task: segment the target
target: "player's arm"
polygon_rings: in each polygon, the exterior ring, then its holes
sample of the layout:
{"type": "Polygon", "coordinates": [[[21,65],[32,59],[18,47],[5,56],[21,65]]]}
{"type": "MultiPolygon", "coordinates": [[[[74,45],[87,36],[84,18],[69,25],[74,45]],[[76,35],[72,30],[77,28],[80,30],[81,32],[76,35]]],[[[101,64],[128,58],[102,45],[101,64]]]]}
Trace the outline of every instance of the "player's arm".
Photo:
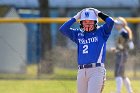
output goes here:
{"type": "Polygon", "coordinates": [[[63,34],[69,37],[70,36],[71,36],[73,32],[72,33],[72,28],[69,28],[73,25],[72,24],[76,22],[76,19],[75,18],[71,18],[71,19],[63,24],[59,29],[62,33],[63,34]]]}
{"type": "Polygon", "coordinates": [[[114,24],[114,20],[109,16],[106,14],[102,12],[99,12],[98,15],[102,20],[106,22],[103,26],[103,27],[105,34],[110,34],[110,33],[112,29],[114,24]]]}
{"type": "Polygon", "coordinates": [[[123,31],[120,33],[123,38],[126,38],[124,39],[129,41],[127,42],[128,44],[129,49],[132,50],[134,49],[134,44],[132,40],[130,39],[129,38],[129,34],[125,31],[123,31]]]}
{"type": "Polygon", "coordinates": [[[107,37],[109,36],[114,24],[114,21],[111,17],[104,13],[94,8],[89,8],[91,9],[95,12],[98,17],[100,17],[104,22],[105,20],[105,24],[101,27],[103,30],[102,34],[107,37]]]}
{"type": "Polygon", "coordinates": [[[80,12],[78,12],[75,16],[68,21],[63,24],[59,29],[61,33],[70,38],[71,40],[75,41],[77,31],[76,30],[71,28],[71,27],[76,21],[77,20],[80,18],[80,12]]]}

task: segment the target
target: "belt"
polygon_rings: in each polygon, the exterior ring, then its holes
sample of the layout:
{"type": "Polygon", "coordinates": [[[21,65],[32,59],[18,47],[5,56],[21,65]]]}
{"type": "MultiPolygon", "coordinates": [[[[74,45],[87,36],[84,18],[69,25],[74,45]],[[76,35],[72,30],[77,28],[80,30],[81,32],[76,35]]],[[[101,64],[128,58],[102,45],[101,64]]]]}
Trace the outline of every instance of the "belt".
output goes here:
{"type": "Polygon", "coordinates": [[[91,68],[100,67],[104,67],[104,63],[92,63],[90,64],[78,65],[78,69],[91,68]]]}

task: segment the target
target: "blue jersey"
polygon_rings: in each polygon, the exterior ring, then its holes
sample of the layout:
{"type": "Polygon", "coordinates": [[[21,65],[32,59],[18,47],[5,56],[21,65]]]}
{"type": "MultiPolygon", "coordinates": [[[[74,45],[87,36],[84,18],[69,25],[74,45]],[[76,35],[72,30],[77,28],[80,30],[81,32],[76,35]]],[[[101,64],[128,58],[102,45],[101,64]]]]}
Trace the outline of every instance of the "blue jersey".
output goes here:
{"type": "Polygon", "coordinates": [[[105,62],[106,50],[106,42],[108,38],[111,33],[111,31],[113,27],[114,23],[113,18],[112,20],[109,16],[106,20],[106,23],[98,28],[98,29],[95,30],[90,32],[85,32],[80,29],[75,29],[71,28],[72,24],[77,21],[76,20],[75,18],[70,19],[69,21],[65,23],[60,27],[60,31],[66,36],[70,38],[71,40],[77,44],[78,48],[77,53],[78,51],[78,65],[88,64],[93,63],[103,63],[105,62]]]}

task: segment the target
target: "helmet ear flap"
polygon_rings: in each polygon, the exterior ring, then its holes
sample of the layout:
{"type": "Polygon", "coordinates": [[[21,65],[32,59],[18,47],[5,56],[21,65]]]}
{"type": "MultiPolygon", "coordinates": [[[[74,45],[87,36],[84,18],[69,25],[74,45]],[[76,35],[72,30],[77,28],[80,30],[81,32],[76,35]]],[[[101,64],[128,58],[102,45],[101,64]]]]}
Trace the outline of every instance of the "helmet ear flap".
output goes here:
{"type": "Polygon", "coordinates": [[[94,27],[97,28],[97,24],[95,24],[94,27]]]}
{"type": "Polygon", "coordinates": [[[97,22],[98,21],[94,21],[95,25],[94,23],[94,26],[96,30],[98,25],[97,22]]]}
{"type": "Polygon", "coordinates": [[[80,21],[80,27],[82,30],[83,26],[82,21],[80,21]]]}

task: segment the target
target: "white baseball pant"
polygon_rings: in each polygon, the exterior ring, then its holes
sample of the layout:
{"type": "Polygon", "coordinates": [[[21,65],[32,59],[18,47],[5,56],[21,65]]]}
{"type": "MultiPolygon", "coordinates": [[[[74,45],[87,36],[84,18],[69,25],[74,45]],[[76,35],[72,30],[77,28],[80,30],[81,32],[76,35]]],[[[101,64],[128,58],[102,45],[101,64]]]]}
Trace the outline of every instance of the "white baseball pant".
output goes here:
{"type": "Polygon", "coordinates": [[[103,85],[104,87],[104,82],[106,78],[106,71],[104,67],[96,67],[92,68],[88,68],[80,69],[78,70],[77,81],[77,89],[78,93],[102,93],[103,85]]]}
{"type": "Polygon", "coordinates": [[[117,77],[116,78],[116,93],[121,93],[121,89],[124,82],[124,84],[127,90],[127,93],[133,93],[133,92],[129,78],[125,77],[127,78],[123,78],[119,76],[117,77]]]}

